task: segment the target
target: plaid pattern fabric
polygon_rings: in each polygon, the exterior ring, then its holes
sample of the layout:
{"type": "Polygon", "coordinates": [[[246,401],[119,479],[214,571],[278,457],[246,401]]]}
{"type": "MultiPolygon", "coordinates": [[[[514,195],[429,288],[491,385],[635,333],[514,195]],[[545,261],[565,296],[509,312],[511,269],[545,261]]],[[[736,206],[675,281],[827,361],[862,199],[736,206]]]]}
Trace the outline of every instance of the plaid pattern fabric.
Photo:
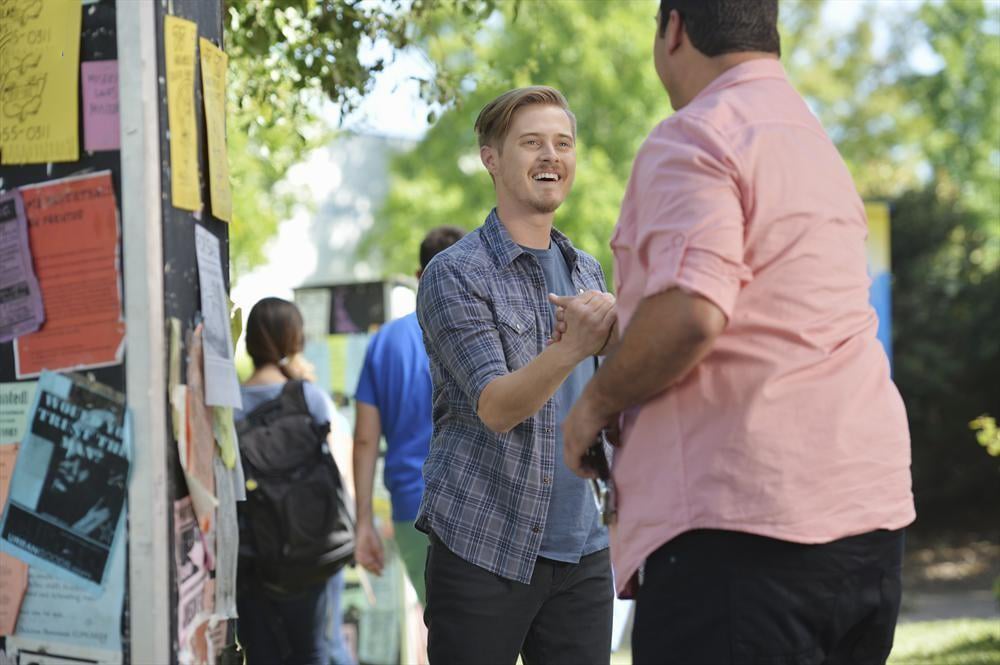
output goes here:
{"type": "MultiPolygon", "coordinates": [[[[543,272],[536,259],[513,242],[493,209],[482,226],[434,258],[422,274],[417,300],[417,315],[422,328],[433,381],[433,434],[424,468],[425,488],[416,527],[425,532],[433,531],[451,551],[470,562],[508,579],[529,584],[538,554],[548,510],[556,461],[555,406],[551,398],[538,413],[502,435],[493,432],[483,424],[475,412],[481,392],[493,379],[525,366],[542,352],[553,328],[543,272]]],[[[551,237],[566,257],[576,289],[606,291],[602,268],[594,258],[574,248],[565,235],[553,229],[551,237]]]]}

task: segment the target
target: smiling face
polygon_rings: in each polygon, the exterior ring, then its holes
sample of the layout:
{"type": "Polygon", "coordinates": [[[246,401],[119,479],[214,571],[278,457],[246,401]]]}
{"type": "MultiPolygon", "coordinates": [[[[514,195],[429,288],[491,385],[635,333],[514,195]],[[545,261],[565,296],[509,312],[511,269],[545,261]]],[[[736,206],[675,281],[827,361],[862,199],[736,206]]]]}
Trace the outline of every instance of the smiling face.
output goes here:
{"type": "Polygon", "coordinates": [[[538,104],[523,107],[516,112],[500,150],[492,146],[483,146],[481,153],[483,161],[495,180],[498,204],[529,214],[553,213],[568,196],[575,175],[576,157],[572,123],[565,110],[556,106],[538,104]]]}

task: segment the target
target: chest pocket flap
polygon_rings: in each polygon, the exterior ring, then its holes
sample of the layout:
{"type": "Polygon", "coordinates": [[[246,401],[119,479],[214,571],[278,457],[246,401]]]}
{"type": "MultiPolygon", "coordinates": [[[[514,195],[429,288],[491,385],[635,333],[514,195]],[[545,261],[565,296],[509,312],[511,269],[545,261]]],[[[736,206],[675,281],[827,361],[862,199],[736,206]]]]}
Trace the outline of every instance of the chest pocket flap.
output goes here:
{"type": "Polygon", "coordinates": [[[516,370],[530,362],[537,355],[535,329],[535,320],[532,312],[497,304],[494,312],[499,334],[508,366],[512,370],[516,370]]]}

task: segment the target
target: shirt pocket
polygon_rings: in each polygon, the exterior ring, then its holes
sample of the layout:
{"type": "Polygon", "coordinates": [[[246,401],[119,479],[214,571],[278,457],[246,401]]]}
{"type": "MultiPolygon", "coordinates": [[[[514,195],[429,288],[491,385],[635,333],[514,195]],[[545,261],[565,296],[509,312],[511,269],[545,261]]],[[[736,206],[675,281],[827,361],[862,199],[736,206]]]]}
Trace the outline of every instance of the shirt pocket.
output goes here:
{"type": "Polygon", "coordinates": [[[496,303],[495,316],[506,362],[509,370],[514,371],[530,363],[537,354],[534,313],[496,303]]]}

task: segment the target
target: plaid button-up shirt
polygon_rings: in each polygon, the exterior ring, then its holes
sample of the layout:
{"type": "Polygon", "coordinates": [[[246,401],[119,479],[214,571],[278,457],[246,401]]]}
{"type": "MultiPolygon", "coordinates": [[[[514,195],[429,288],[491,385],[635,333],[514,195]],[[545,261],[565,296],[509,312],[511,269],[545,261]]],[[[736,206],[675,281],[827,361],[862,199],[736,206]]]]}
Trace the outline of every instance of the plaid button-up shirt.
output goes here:
{"type": "MultiPolygon", "coordinates": [[[[477,415],[478,398],[490,381],[529,364],[544,348],[553,328],[543,271],[536,258],[515,244],[493,209],[483,225],[434,258],[422,273],[417,300],[417,315],[422,328],[433,380],[433,434],[424,468],[425,488],[416,527],[425,532],[433,531],[451,551],[470,562],[503,577],[523,583],[530,583],[546,522],[556,461],[562,453],[556,449],[555,399],[549,399],[540,411],[502,435],[488,429],[477,415]]],[[[551,237],[567,260],[576,289],[606,291],[601,265],[592,257],[574,248],[566,236],[553,228],[551,237]]]]}

